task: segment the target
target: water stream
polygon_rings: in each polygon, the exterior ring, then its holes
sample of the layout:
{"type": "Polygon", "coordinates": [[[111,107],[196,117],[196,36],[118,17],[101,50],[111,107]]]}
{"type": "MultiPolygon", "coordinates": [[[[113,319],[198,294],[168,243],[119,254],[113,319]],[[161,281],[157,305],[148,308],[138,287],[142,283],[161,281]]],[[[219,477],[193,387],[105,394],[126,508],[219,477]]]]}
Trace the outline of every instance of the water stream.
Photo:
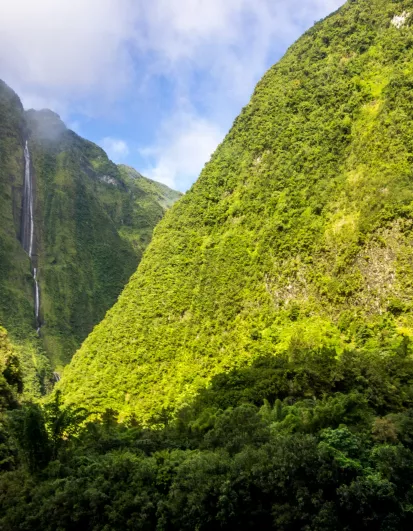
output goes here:
{"type": "Polygon", "coordinates": [[[31,168],[31,164],[30,153],[27,140],[24,147],[25,170],[23,193],[22,222],[22,244],[30,259],[31,260],[34,284],[35,313],[37,333],[39,334],[41,326],[40,317],[40,290],[38,280],[38,269],[35,265],[35,260],[33,259],[34,243],[34,205],[33,178],[31,168]]]}
{"type": "Polygon", "coordinates": [[[35,312],[37,327],[37,333],[41,332],[40,331],[40,294],[39,285],[37,277],[37,269],[35,266],[33,269],[33,275],[35,286],[35,312]]]}

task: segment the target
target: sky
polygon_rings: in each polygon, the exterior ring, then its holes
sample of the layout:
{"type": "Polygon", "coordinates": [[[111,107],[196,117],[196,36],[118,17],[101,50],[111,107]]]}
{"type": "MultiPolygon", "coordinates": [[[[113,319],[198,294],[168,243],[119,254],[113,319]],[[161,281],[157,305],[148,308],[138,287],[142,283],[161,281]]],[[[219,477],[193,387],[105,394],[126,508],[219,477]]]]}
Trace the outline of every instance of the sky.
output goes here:
{"type": "Polygon", "coordinates": [[[103,147],[114,162],[130,164],[144,175],[185,192],[197,178],[204,165],[230,128],[235,118],[248,102],[256,84],[268,68],[279,60],[291,44],[308,28],[343,4],[343,0],[30,0],[0,0],[0,77],[19,94],[25,108],[49,108],[58,113],[68,126],[79,134],[103,147]]]}

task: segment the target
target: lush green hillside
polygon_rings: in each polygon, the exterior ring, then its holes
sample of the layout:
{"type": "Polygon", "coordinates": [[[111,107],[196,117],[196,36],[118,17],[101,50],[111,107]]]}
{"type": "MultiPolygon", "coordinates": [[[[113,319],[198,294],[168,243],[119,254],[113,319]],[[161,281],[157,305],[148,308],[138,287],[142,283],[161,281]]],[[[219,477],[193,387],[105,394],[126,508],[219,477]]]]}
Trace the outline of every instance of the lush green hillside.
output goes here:
{"type": "MultiPolygon", "coordinates": [[[[46,352],[54,368],[61,369],[69,360],[82,341],[113,304],[139,262],[143,252],[150,240],[153,229],[165,212],[165,195],[173,201],[181,195],[140,176],[136,181],[110,161],[102,149],[69,130],[55,113],[47,110],[24,112],[18,96],[2,82],[0,88],[0,241],[0,321],[7,329],[25,361],[25,378],[36,380],[35,372],[52,374],[41,351],[46,352]],[[34,255],[32,264],[22,245],[22,212],[25,165],[23,150],[27,138],[34,186],[34,255]],[[37,267],[37,275],[40,291],[40,323],[35,323],[33,267],[37,267]],[[41,324],[40,339],[36,333],[37,324],[41,324]]],[[[48,386],[43,376],[39,386],[48,386]]]]}
{"type": "Polygon", "coordinates": [[[29,143],[36,182],[36,211],[37,259],[41,297],[41,336],[55,366],[67,363],[78,345],[102,317],[115,300],[137,264],[139,258],[130,244],[121,238],[116,227],[117,218],[122,219],[123,206],[128,199],[128,193],[119,177],[117,167],[109,161],[103,150],[66,129],[58,117],[49,111],[34,112],[30,110],[27,114],[30,133],[29,143]]]}
{"type": "MultiPolygon", "coordinates": [[[[413,29],[409,28],[413,1],[354,0],[306,34],[262,80],[251,100],[191,191],[165,215],[138,269],[118,301],[78,351],[53,397],[44,404],[18,404],[22,378],[18,358],[4,330],[0,328],[0,528],[4,530],[171,530],[384,531],[409,531],[413,525],[413,365],[412,248],[413,29]]],[[[121,167],[118,173],[91,144],[87,158],[94,170],[88,172],[103,209],[126,243],[138,250],[144,237],[134,235],[135,224],[150,217],[134,209],[145,189],[129,182],[131,170],[121,167]],[[126,209],[121,183],[130,191],[126,209]],[[115,196],[101,182],[115,186],[115,196]]],[[[44,149],[32,142],[34,156],[44,149]]]]}
{"type": "Polygon", "coordinates": [[[25,132],[25,122],[23,108],[16,94],[2,82],[0,82],[0,227],[0,322],[6,323],[15,330],[19,337],[27,337],[33,329],[34,323],[34,316],[32,300],[32,283],[29,260],[20,243],[20,227],[24,165],[22,146],[25,132]]]}
{"type": "MultiPolygon", "coordinates": [[[[51,354],[56,366],[67,363],[78,346],[113,304],[140,260],[143,252],[151,238],[153,229],[166,211],[157,196],[164,185],[153,183],[153,189],[147,191],[141,183],[146,181],[142,176],[136,183],[111,162],[101,148],[68,130],[56,115],[49,111],[34,112],[29,110],[28,119],[31,135],[32,158],[37,181],[37,213],[41,224],[39,234],[39,262],[43,325],[41,334],[44,339],[46,351],[51,354]]],[[[176,200],[181,194],[169,191],[176,200]]]]}
{"type": "Polygon", "coordinates": [[[102,412],[108,407],[127,415],[134,412],[142,420],[185,403],[215,374],[251,363],[257,356],[297,352],[302,349],[326,346],[340,353],[355,346],[363,352],[379,349],[384,355],[413,333],[413,230],[412,137],[413,29],[411,25],[412,1],[360,0],[351,2],[306,33],[260,81],[253,96],[191,190],[164,217],[138,269],[118,301],[77,352],[60,385],[66,400],[102,412]]]}

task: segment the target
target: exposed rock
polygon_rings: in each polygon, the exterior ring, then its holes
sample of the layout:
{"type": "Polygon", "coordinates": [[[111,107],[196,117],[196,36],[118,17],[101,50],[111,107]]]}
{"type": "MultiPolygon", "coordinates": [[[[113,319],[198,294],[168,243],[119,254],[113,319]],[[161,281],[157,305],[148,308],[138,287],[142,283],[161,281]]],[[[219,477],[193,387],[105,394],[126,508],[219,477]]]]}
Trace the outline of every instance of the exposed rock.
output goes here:
{"type": "Polygon", "coordinates": [[[391,22],[395,27],[399,29],[405,25],[407,19],[410,15],[410,13],[405,11],[400,15],[398,15],[394,16],[391,22]]]}

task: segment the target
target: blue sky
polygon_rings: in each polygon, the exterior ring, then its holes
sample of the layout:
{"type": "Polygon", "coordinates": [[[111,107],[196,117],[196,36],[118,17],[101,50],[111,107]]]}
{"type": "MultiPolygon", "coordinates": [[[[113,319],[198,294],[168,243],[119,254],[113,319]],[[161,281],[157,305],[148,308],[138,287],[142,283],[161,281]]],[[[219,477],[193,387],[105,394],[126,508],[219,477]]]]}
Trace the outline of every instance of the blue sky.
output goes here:
{"type": "Polygon", "coordinates": [[[343,4],[344,0],[150,0],[6,0],[0,0],[2,15],[0,21],[0,76],[18,92],[26,108],[50,108],[60,114],[70,128],[105,148],[114,161],[132,165],[145,175],[184,192],[197,178],[203,166],[231,126],[234,119],[248,102],[255,85],[269,67],[276,62],[303,31],[343,4]]]}

